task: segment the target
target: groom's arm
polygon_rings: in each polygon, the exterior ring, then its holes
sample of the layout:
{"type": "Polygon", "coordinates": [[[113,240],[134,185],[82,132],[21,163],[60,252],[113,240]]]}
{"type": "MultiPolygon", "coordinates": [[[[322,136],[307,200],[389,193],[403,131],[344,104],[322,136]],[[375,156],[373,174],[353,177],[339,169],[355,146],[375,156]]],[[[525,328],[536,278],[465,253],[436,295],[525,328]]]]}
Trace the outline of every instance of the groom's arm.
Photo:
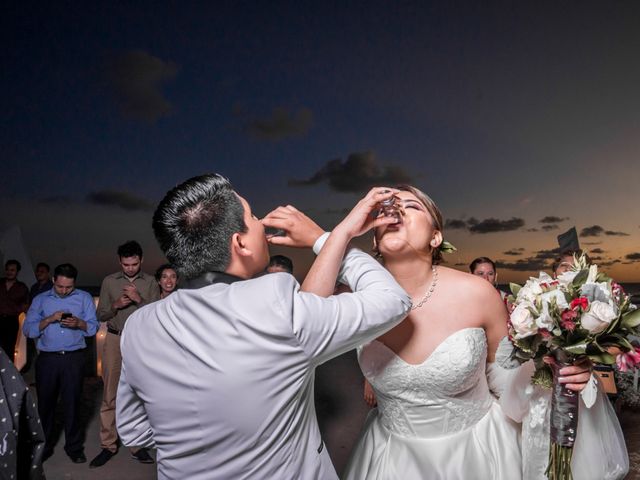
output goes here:
{"type": "Polygon", "coordinates": [[[354,292],[324,298],[314,294],[291,289],[281,294],[281,299],[285,309],[290,309],[294,333],[304,351],[314,363],[319,364],[354,348],[375,338],[399,323],[409,311],[411,302],[409,297],[388,272],[373,258],[357,249],[350,249],[342,262],[339,275],[340,280],[350,286],[354,292]]]}

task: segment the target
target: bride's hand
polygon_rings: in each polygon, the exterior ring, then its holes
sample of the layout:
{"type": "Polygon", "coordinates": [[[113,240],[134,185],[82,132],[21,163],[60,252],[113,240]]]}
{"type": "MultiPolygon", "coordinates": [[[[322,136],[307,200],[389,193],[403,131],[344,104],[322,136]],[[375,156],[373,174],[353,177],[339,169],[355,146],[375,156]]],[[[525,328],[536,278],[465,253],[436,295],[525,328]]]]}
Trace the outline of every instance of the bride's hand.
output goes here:
{"type": "Polygon", "coordinates": [[[377,405],[377,401],[372,387],[366,378],[364,381],[364,399],[368,406],[372,408],[376,406],[377,405]]]}
{"type": "MultiPolygon", "coordinates": [[[[585,389],[591,376],[592,368],[592,362],[587,358],[579,360],[573,365],[561,368],[559,371],[559,383],[565,384],[566,388],[576,392],[580,392],[585,389]]],[[[543,360],[548,364],[553,364],[554,360],[553,357],[547,356],[543,360]]]]}
{"type": "Polygon", "coordinates": [[[345,218],[334,228],[333,232],[340,232],[344,234],[349,238],[355,238],[369,231],[372,228],[397,223],[399,219],[389,216],[381,216],[375,217],[371,214],[379,207],[379,203],[394,196],[399,190],[383,187],[374,187],[359,201],[345,218]]]}

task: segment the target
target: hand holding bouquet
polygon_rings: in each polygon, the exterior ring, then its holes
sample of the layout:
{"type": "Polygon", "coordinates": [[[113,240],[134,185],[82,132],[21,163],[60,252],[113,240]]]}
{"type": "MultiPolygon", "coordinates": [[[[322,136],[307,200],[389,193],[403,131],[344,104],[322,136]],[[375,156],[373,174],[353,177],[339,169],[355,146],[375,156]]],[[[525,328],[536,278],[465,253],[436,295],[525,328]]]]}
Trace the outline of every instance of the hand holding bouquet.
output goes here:
{"type": "Polygon", "coordinates": [[[637,328],[640,324],[640,312],[632,303],[621,287],[598,269],[597,265],[588,265],[585,255],[575,258],[574,268],[555,279],[541,272],[538,278],[531,278],[522,286],[511,284],[512,295],[508,298],[513,307],[509,325],[509,335],[514,348],[513,357],[521,362],[533,360],[536,367],[532,382],[553,389],[551,419],[551,442],[550,461],[547,474],[550,479],[571,479],[571,455],[576,433],[579,396],[559,383],[557,372],[561,367],[579,363],[588,359],[599,364],[620,364],[633,367],[640,362],[640,355],[629,341],[628,336],[637,333],[637,328]],[[552,365],[545,364],[544,357],[553,357],[552,365]]]}

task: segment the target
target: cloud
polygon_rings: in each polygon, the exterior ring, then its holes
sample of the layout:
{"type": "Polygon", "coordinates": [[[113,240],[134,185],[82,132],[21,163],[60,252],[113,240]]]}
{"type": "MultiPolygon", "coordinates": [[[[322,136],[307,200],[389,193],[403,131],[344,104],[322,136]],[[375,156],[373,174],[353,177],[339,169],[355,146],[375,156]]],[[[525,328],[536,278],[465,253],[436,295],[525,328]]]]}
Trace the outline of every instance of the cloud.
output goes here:
{"type": "Polygon", "coordinates": [[[489,233],[509,231],[513,231],[523,227],[525,223],[523,219],[514,217],[508,220],[502,220],[491,218],[486,219],[470,227],[469,230],[472,233],[484,234],[489,233]]]}
{"type": "Polygon", "coordinates": [[[547,269],[547,263],[542,260],[534,258],[528,258],[526,259],[520,259],[515,262],[505,262],[500,260],[496,262],[496,269],[503,269],[515,271],[539,271],[547,269]]]}
{"type": "Polygon", "coordinates": [[[581,230],[580,235],[582,237],[595,237],[599,236],[603,234],[609,236],[629,236],[629,234],[624,232],[618,231],[605,230],[604,228],[599,225],[592,225],[594,226],[584,228],[581,230]]]}
{"type": "Polygon", "coordinates": [[[451,229],[453,230],[458,229],[466,229],[467,227],[467,222],[463,220],[455,219],[447,219],[445,223],[445,229],[451,229]]]}
{"type": "MultiPolygon", "coordinates": [[[[599,266],[604,267],[609,267],[622,262],[620,261],[622,260],[616,259],[613,260],[601,262],[597,265],[599,266]]],[[[631,263],[633,262],[629,262],[627,263],[631,263]]]]}
{"type": "Polygon", "coordinates": [[[600,236],[603,232],[604,234],[604,229],[600,226],[598,225],[594,225],[590,227],[586,227],[581,230],[580,235],[582,237],[591,237],[600,236]]]}
{"type": "Polygon", "coordinates": [[[274,108],[269,117],[248,119],[244,129],[253,138],[260,140],[278,141],[290,137],[297,137],[306,135],[309,131],[313,124],[313,115],[311,110],[307,108],[301,108],[294,112],[285,107],[280,106],[274,108]]]}
{"type": "Polygon", "coordinates": [[[362,192],[376,185],[391,185],[410,182],[411,176],[400,166],[390,166],[380,167],[373,152],[351,153],[344,162],[340,159],[330,160],[319,170],[309,178],[305,180],[289,180],[288,185],[293,186],[309,186],[327,182],[332,190],[340,192],[362,192]]]}
{"type": "Polygon", "coordinates": [[[556,258],[559,253],[559,249],[552,249],[548,250],[540,250],[536,252],[534,256],[518,260],[514,262],[507,262],[499,259],[496,263],[497,268],[515,271],[539,271],[549,268],[549,260],[556,258]]]}
{"type": "Polygon", "coordinates": [[[175,77],[178,71],[177,65],[172,62],[166,62],[141,50],[133,50],[110,57],[106,63],[105,76],[112,90],[121,113],[128,118],[153,122],[169,114],[172,109],[171,103],[166,99],[162,91],[162,86],[175,77]]]}
{"type": "Polygon", "coordinates": [[[504,252],[503,253],[503,254],[513,256],[521,256],[525,249],[521,247],[517,247],[519,248],[513,248],[504,252]]]}
{"type": "Polygon", "coordinates": [[[604,252],[606,251],[601,248],[594,248],[590,250],[591,253],[596,254],[601,254],[606,253],[604,252]]]}
{"type": "Polygon", "coordinates": [[[635,261],[640,261],[640,253],[636,252],[632,252],[634,253],[627,254],[625,257],[625,259],[635,261]]]}
{"type": "Polygon", "coordinates": [[[546,224],[541,227],[543,231],[549,231],[559,229],[559,226],[554,224],[546,224]]]}
{"type": "Polygon", "coordinates": [[[559,223],[565,221],[569,219],[569,217],[568,217],[547,216],[546,216],[539,220],[539,223],[545,223],[550,224],[559,223]]]}
{"type": "Polygon", "coordinates": [[[472,233],[479,233],[479,234],[517,230],[522,227],[525,223],[523,219],[514,217],[508,220],[501,220],[493,218],[488,218],[480,221],[474,217],[470,217],[468,220],[458,219],[448,219],[445,223],[445,228],[452,229],[466,229],[472,233]]]}
{"type": "Polygon", "coordinates": [[[111,206],[118,207],[122,209],[130,211],[143,210],[153,210],[155,205],[145,199],[124,191],[106,190],[93,192],[87,194],[86,201],[91,204],[105,206],[111,206]]]}
{"type": "Polygon", "coordinates": [[[536,232],[540,231],[536,228],[529,228],[525,230],[528,232],[536,232]]]}

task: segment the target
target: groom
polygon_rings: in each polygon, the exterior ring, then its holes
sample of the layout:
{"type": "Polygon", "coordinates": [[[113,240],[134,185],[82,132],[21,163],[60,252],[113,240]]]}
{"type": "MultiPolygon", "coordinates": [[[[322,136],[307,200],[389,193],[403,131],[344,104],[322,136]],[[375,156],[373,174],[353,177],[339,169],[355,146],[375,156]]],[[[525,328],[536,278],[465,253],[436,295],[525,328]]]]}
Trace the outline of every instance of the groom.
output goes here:
{"type": "MultiPolygon", "coordinates": [[[[248,202],[234,191],[228,181],[215,173],[192,178],[167,193],[154,214],[153,229],[162,249],[186,283],[185,287],[166,299],[141,308],[130,317],[122,335],[122,369],[116,405],[118,431],[125,445],[157,448],[158,479],[224,479],[266,478],[277,479],[333,479],[337,477],[318,430],[313,397],[314,367],[377,336],[397,324],[407,314],[411,301],[386,270],[369,256],[355,249],[349,250],[341,264],[341,281],[348,284],[355,293],[325,298],[301,291],[293,276],[281,273],[252,278],[264,270],[270,258],[263,223],[252,214],[248,202]]],[[[314,277],[335,275],[349,240],[363,231],[358,221],[365,222],[369,214],[348,216],[329,237],[312,221],[292,207],[281,207],[286,217],[287,243],[293,246],[312,246],[319,255],[312,269],[314,277]]]]}

